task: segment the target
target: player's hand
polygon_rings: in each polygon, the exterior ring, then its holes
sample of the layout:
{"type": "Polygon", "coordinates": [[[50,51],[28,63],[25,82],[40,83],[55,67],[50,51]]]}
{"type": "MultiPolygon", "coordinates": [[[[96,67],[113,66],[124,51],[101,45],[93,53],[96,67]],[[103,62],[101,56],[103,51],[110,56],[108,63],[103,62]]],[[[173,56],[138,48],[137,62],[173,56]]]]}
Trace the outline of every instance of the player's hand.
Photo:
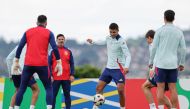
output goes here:
{"type": "Polygon", "coordinates": [[[153,64],[150,64],[149,67],[151,70],[153,68],[153,64]]]}
{"type": "Polygon", "coordinates": [[[184,71],[184,66],[183,65],[179,65],[178,70],[180,71],[184,71]]]}
{"type": "Polygon", "coordinates": [[[61,76],[62,74],[62,63],[60,58],[58,61],[57,59],[57,64],[54,71],[57,72],[57,76],[61,76]]]}
{"type": "Polygon", "coordinates": [[[87,39],[86,41],[91,44],[93,44],[93,43],[92,39],[87,39]]]}
{"type": "Polygon", "coordinates": [[[72,74],[70,77],[70,81],[72,82],[76,79],[75,78],[72,74]]]}
{"type": "Polygon", "coordinates": [[[152,79],[153,78],[155,73],[154,70],[155,69],[150,69],[149,72],[149,77],[152,79]]]}
{"type": "Polygon", "coordinates": [[[21,70],[19,63],[19,59],[18,58],[14,58],[12,67],[11,68],[11,74],[17,75],[21,74],[20,70],[21,70]]]}
{"type": "Polygon", "coordinates": [[[124,75],[128,73],[129,71],[129,69],[127,68],[123,68],[123,71],[124,75]]]}

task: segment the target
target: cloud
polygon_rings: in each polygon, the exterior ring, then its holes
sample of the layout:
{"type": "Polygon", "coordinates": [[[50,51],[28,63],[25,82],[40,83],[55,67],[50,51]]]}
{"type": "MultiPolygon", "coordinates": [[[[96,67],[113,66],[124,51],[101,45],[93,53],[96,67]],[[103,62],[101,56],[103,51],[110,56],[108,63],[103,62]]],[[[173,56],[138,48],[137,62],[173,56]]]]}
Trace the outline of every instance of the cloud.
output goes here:
{"type": "Polygon", "coordinates": [[[57,1],[49,0],[19,0],[15,1],[9,0],[3,0],[0,5],[0,25],[0,35],[3,35],[7,41],[14,40],[19,40],[26,29],[30,27],[35,26],[36,18],[39,14],[43,14],[47,15],[48,19],[48,27],[56,34],[60,33],[64,33],[68,38],[76,39],[79,41],[83,41],[89,36],[91,36],[97,40],[104,40],[104,38],[108,33],[108,27],[111,22],[115,22],[119,24],[120,28],[120,34],[127,38],[132,37],[136,37],[145,33],[149,29],[156,29],[160,27],[163,23],[163,12],[167,9],[171,9],[175,10],[176,14],[176,19],[175,24],[182,28],[188,28],[190,24],[190,13],[189,15],[190,8],[188,5],[190,2],[189,0],[134,0],[55,0],[57,1]]]}

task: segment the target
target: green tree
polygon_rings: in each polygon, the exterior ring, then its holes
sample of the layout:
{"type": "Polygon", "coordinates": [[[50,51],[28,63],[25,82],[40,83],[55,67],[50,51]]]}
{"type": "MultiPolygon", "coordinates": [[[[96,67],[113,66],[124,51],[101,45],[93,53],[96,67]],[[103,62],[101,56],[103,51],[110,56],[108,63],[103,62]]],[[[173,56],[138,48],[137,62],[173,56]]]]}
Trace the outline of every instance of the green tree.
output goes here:
{"type": "Polygon", "coordinates": [[[84,65],[75,67],[75,77],[78,78],[98,78],[100,76],[101,70],[102,69],[99,69],[88,64],[84,65]]]}

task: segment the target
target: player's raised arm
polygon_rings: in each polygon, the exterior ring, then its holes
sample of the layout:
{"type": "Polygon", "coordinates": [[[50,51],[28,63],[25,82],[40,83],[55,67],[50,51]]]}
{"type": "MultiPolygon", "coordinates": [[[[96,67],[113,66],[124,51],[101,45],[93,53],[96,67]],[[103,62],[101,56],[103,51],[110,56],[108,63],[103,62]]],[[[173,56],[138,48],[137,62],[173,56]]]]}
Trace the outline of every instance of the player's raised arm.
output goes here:
{"type": "Polygon", "coordinates": [[[106,40],[100,41],[94,41],[93,39],[89,38],[87,38],[86,41],[90,44],[103,45],[107,44],[106,43],[106,40]]]}

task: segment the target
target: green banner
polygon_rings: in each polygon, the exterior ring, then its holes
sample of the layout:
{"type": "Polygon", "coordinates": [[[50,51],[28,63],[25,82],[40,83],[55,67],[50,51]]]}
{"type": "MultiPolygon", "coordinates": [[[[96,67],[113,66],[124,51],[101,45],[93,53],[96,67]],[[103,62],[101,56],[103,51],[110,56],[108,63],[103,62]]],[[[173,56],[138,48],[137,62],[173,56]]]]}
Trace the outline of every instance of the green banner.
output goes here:
{"type": "MultiPolygon", "coordinates": [[[[15,89],[12,81],[9,80],[11,79],[6,78],[5,81],[4,86],[4,90],[3,105],[3,109],[8,109],[8,108],[10,104],[11,97],[12,97],[15,91],[15,89]]],[[[37,102],[36,103],[35,109],[46,109],[46,93],[42,83],[40,80],[37,80],[37,81],[40,91],[37,102]]],[[[20,109],[29,109],[32,95],[32,90],[28,87],[24,95],[21,106],[20,105],[20,109]]],[[[57,96],[56,101],[56,109],[60,109],[61,107],[62,100],[60,99],[62,99],[61,90],[60,90],[57,96]]]]}
{"type": "Polygon", "coordinates": [[[190,79],[179,79],[177,84],[178,96],[179,101],[180,109],[190,109],[190,84],[189,86],[190,82],[190,79]]]}

